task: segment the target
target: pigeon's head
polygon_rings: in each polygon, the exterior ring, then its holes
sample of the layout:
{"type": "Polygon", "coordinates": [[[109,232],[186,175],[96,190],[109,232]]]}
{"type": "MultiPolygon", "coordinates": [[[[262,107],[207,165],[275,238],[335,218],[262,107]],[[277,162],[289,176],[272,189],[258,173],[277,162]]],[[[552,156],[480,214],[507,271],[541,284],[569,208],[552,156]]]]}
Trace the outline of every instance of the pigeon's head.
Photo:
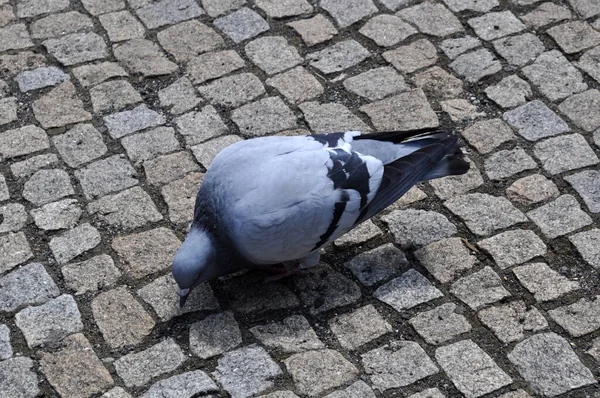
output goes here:
{"type": "Polygon", "coordinates": [[[180,298],[180,306],[183,306],[191,289],[196,286],[214,277],[216,253],[210,234],[194,226],[193,226],[184,242],[175,255],[172,266],[172,273],[178,285],[178,291],[180,298]]]}

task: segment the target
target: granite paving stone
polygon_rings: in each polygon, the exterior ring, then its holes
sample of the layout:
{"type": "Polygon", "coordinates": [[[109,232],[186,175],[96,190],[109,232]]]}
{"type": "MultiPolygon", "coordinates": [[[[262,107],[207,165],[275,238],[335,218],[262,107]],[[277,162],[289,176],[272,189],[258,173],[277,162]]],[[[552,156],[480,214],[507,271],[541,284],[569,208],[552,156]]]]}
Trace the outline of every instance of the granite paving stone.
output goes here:
{"type": "Polygon", "coordinates": [[[424,93],[421,89],[415,89],[378,101],[363,106],[359,109],[368,115],[376,128],[383,131],[402,130],[413,130],[423,128],[430,128],[439,126],[439,120],[436,114],[431,107],[424,93]]]}
{"type": "Polygon", "coordinates": [[[485,171],[488,177],[492,180],[503,180],[526,170],[537,169],[537,164],[521,147],[517,147],[512,150],[501,150],[489,156],[484,163],[485,171]]]}
{"type": "Polygon", "coordinates": [[[93,23],[90,17],[82,13],[75,11],[71,11],[67,12],[54,14],[38,19],[29,25],[32,39],[44,39],[61,36],[65,34],[75,33],[93,29],[93,23]]]}
{"type": "Polygon", "coordinates": [[[244,49],[248,58],[261,69],[270,75],[292,68],[302,62],[303,60],[294,46],[289,45],[286,39],[281,36],[266,36],[254,40],[245,45],[244,49]]]}
{"type": "Polygon", "coordinates": [[[192,221],[196,196],[198,190],[203,178],[204,174],[200,173],[189,173],[184,177],[161,187],[161,192],[163,199],[166,203],[168,208],[168,214],[170,221],[176,224],[185,223],[192,221]]]}
{"type": "Polygon", "coordinates": [[[476,122],[471,126],[462,131],[462,135],[467,141],[471,145],[476,148],[479,153],[486,154],[491,152],[504,143],[517,139],[510,127],[500,119],[491,119],[476,122]]]}
{"type": "Polygon", "coordinates": [[[534,100],[505,113],[503,117],[505,121],[517,129],[518,133],[526,139],[530,141],[536,141],[540,139],[560,134],[570,130],[569,126],[555,113],[540,100],[534,100]]]}
{"type": "Polygon", "coordinates": [[[128,188],[137,184],[138,180],[135,178],[136,172],[123,155],[113,155],[113,156],[96,161],[86,166],[75,171],[75,175],[79,182],[87,199],[92,199],[100,197],[110,193],[128,188]]]}
{"type": "Polygon", "coordinates": [[[522,340],[527,334],[540,331],[548,328],[548,323],[542,314],[534,306],[528,307],[522,300],[517,300],[504,305],[496,306],[484,309],[479,312],[478,316],[482,323],[491,329],[501,342],[506,344],[522,340]]]}
{"type": "Polygon", "coordinates": [[[458,13],[467,10],[484,13],[488,12],[492,9],[499,5],[498,0],[485,0],[481,1],[477,0],[444,0],[444,2],[453,12],[458,13]]]}
{"type": "Polygon", "coordinates": [[[584,71],[594,79],[600,83],[600,67],[599,63],[600,57],[600,45],[587,51],[579,58],[579,62],[575,65],[584,71]]]}
{"type": "Polygon", "coordinates": [[[544,169],[553,175],[580,168],[598,164],[599,161],[597,156],[581,134],[571,134],[550,138],[544,141],[537,143],[534,148],[534,154],[541,162],[544,169]]]}
{"type": "Polygon", "coordinates": [[[583,298],[573,304],[553,309],[548,311],[549,316],[573,337],[579,337],[591,333],[600,328],[600,302],[597,296],[591,300],[583,298]]]}
{"type": "Polygon", "coordinates": [[[135,386],[143,386],[153,378],[175,370],[185,361],[186,357],[184,353],[176,342],[171,338],[167,338],[161,342],[150,347],[142,351],[125,355],[114,362],[114,366],[118,374],[123,380],[126,386],[130,387],[135,386]]]}
{"type": "Polygon", "coordinates": [[[409,323],[426,342],[434,345],[438,345],[452,339],[457,336],[469,332],[472,328],[467,319],[461,314],[454,303],[445,303],[429,311],[425,311],[410,319],[409,323]]]}
{"type": "Polygon", "coordinates": [[[443,200],[456,196],[464,194],[483,185],[484,183],[483,179],[476,165],[470,160],[470,168],[468,172],[464,174],[456,176],[448,176],[429,181],[429,184],[433,189],[437,197],[443,200]]]}
{"type": "Polygon", "coordinates": [[[383,233],[380,228],[375,225],[371,220],[366,220],[368,221],[363,222],[346,234],[339,238],[334,241],[334,246],[347,246],[360,245],[376,238],[383,236],[383,233]]]}
{"type": "Polygon", "coordinates": [[[140,74],[145,77],[149,77],[165,75],[176,72],[178,68],[177,64],[169,60],[157,44],[142,38],[136,38],[113,46],[113,52],[116,59],[131,73],[136,74],[140,74]]]}
{"type": "Polygon", "coordinates": [[[576,281],[572,281],[557,272],[544,263],[531,263],[513,269],[513,272],[521,284],[531,293],[532,293],[537,301],[549,301],[554,300],[562,296],[575,290],[579,289],[579,283],[576,281]]]}
{"type": "Polygon", "coordinates": [[[45,41],[43,43],[49,53],[61,63],[65,66],[69,66],[82,63],[105,58],[108,56],[107,46],[102,37],[95,33],[90,32],[88,33],[74,33],[63,36],[59,38],[52,38],[45,41]]]}
{"type": "Polygon", "coordinates": [[[233,40],[236,44],[254,37],[270,29],[269,24],[256,12],[246,7],[244,7],[236,11],[213,21],[214,25],[233,40]]]}
{"type": "Polygon", "coordinates": [[[377,45],[387,47],[393,46],[405,40],[411,36],[417,33],[416,29],[396,16],[385,14],[381,14],[375,16],[368,21],[358,32],[374,41],[377,45]]]}
{"type": "Polygon", "coordinates": [[[600,125],[600,91],[593,89],[579,94],[575,94],[566,99],[557,108],[579,127],[589,132],[596,130],[600,125]]]}
{"type": "Polygon", "coordinates": [[[517,344],[508,355],[509,359],[532,388],[536,392],[541,395],[553,397],[585,385],[594,384],[595,380],[590,370],[583,365],[571,347],[568,341],[554,333],[542,333],[533,336],[517,344]]]}
{"type": "Polygon", "coordinates": [[[70,82],[64,82],[56,87],[36,101],[34,101],[32,107],[35,118],[39,121],[43,128],[59,127],[92,119],[91,114],[85,110],[82,100],[79,97],[75,86],[70,82]]]}
{"type": "Polygon", "coordinates": [[[162,220],[163,218],[149,195],[140,187],[134,187],[115,194],[105,196],[96,201],[90,203],[87,208],[88,214],[96,217],[102,222],[112,226],[123,230],[134,229],[144,225],[162,220]]]}
{"type": "Polygon", "coordinates": [[[439,370],[420,345],[413,341],[401,340],[396,340],[361,355],[361,360],[366,373],[369,375],[374,387],[381,391],[407,386],[417,381],[438,373],[439,370]]]}
{"type": "Polygon", "coordinates": [[[114,80],[102,83],[89,90],[94,112],[96,114],[100,113],[115,112],[134,104],[141,102],[142,98],[130,83],[124,80],[114,80]]]}
{"type": "Polygon", "coordinates": [[[200,164],[206,168],[208,168],[210,164],[214,159],[219,152],[226,147],[235,143],[243,139],[236,135],[227,135],[225,136],[216,138],[201,144],[195,145],[191,149],[195,157],[200,164]]]}
{"type": "Polygon", "coordinates": [[[475,118],[486,116],[485,112],[477,112],[477,107],[468,100],[464,99],[448,99],[450,100],[441,101],[440,104],[443,111],[450,117],[451,121],[456,122],[462,122],[477,119],[475,118]]]}
{"type": "Polygon", "coordinates": [[[285,309],[289,309],[299,307],[300,303],[298,299],[290,289],[281,283],[276,283],[264,284],[264,276],[258,275],[249,275],[247,274],[242,277],[232,279],[227,281],[227,284],[223,287],[230,304],[235,311],[244,314],[265,314],[271,311],[285,309]]]}
{"type": "Polygon", "coordinates": [[[43,55],[29,51],[21,51],[15,54],[4,54],[0,55],[0,65],[4,71],[2,75],[4,78],[13,76],[23,71],[46,65],[47,61],[43,55]]]}
{"type": "Polygon", "coordinates": [[[83,65],[73,69],[73,74],[83,87],[90,87],[103,82],[114,77],[126,77],[127,75],[126,71],[116,63],[112,62],[99,62],[101,63],[83,65]]]}
{"type": "Polygon", "coordinates": [[[219,304],[214,295],[212,290],[208,284],[203,284],[196,287],[189,293],[188,298],[182,309],[179,305],[179,297],[177,291],[177,286],[173,276],[169,274],[164,276],[159,277],[137,291],[138,296],[153,308],[162,321],[165,322],[176,316],[186,313],[198,311],[210,311],[219,309],[219,304]]]}
{"type": "Polygon", "coordinates": [[[153,127],[164,124],[165,120],[162,115],[153,110],[149,109],[144,103],[132,109],[109,115],[103,118],[106,125],[112,138],[117,139],[121,138],[129,134],[151,127],[153,127]]]}
{"type": "Polygon", "coordinates": [[[525,104],[528,100],[532,98],[533,94],[531,87],[527,82],[515,75],[511,75],[503,79],[497,84],[489,87],[485,89],[486,95],[502,108],[513,108],[525,104]]]}
{"type": "Polygon", "coordinates": [[[11,312],[20,307],[26,305],[42,304],[52,298],[58,296],[60,292],[57,286],[42,264],[36,263],[30,263],[0,277],[0,312],[11,312]]]}
{"type": "Polygon", "coordinates": [[[23,0],[18,2],[17,7],[17,15],[21,18],[31,17],[48,13],[51,13],[63,10],[69,6],[69,0],[23,0]]]}
{"type": "Polygon", "coordinates": [[[229,352],[223,355],[218,361],[218,365],[212,375],[233,398],[246,398],[266,390],[272,387],[274,383],[273,379],[279,376],[283,373],[278,364],[272,359],[264,348],[257,345],[250,345],[229,352]]]}
{"type": "Polygon", "coordinates": [[[529,230],[516,229],[516,230],[507,231],[486,239],[479,241],[477,245],[491,254],[496,264],[502,268],[506,268],[523,263],[539,256],[543,256],[546,252],[546,245],[533,231],[529,230]]]}
{"type": "Polygon", "coordinates": [[[441,4],[437,3],[424,2],[401,10],[395,15],[416,26],[422,33],[440,37],[444,37],[455,33],[465,31],[462,25],[455,15],[441,4]]]}
{"type": "Polygon", "coordinates": [[[212,52],[206,53],[193,58],[188,61],[188,68],[187,72],[193,84],[199,84],[225,75],[229,73],[240,69],[245,65],[245,61],[234,50],[225,50],[227,51],[212,52]]]}
{"type": "Polygon", "coordinates": [[[361,253],[350,260],[345,265],[363,285],[371,286],[389,279],[394,276],[398,275],[402,269],[408,268],[408,261],[404,253],[395,247],[392,243],[388,243],[371,250],[361,253]]]}
{"type": "Polygon", "coordinates": [[[59,169],[43,169],[34,173],[24,184],[22,194],[24,199],[36,205],[41,205],[52,202],[75,193],[71,184],[69,175],[66,171],[59,169]]]}
{"type": "Polygon", "coordinates": [[[200,394],[214,393],[219,391],[218,387],[207,374],[199,370],[179,374],[155,383],[140,397],[145,398],[191,398],[200,394]]]}
{"type": "Polygon", "coordinates": [[[479,17],[469,19],[468,23],[474,30],[477,35],[483,40],[490,41],[512,34],[519,32],[525,29],[525,27],[513,13],[509,11],[502,11],[500,12],[491,12],[479,17]]]}
{"type": "Polygon", "coordinates": [[[343,347],[351,350],[357,349],[363,345],[382,336],[383,335],[392,331],[392,327],[377,311],[374,306],[368,305],[358,309],[351,313],[338,316],[329,321],[329,326],[339,342],[343,347]]]}
{"type": "Polygon", "coordinates": [[[59,165],[59,158],[55,154],[47,153],[30,157],[25,160],[13,163],[10,167],[11,173],[17,178],[24,178],[29,177],[39,170],[46,167],[54,167],[59,165]]]}
{"type": "Polygon", "coordinates": [[[52,140],[55,147],[66,164],[73,168],[77,168],[86,163],[103,156],[107,151],[107,147],[104,142],[101,133],[91,124],[78,124],[73,127],[63,134],[53,136],[52,140]]]}
{"type": "Polygon", "coordinates": [[[29,358],[23,357],[16,357],[0,362],[0,392],[7,398],[33,398],[39,396],[41,392],[38,385],[39,379],[34,369],[34,361],[29,358]]]}
{"type": "Polygon", "coordinates": [[[511,377],[501,369],[487,353],[471,340],[463,340],[447,346],[438,348],[435,352],[436,359],[453,383],[465,396],[470,398],[484,395],[512,383],[511,377]]]}
{"type": "Polygon", "coordinates": [[[440,283],[446,283],[452,281],[455,277],[459,276],[462,272],[471,268],[477,263],[477,258],[464,245],[460,237],[444,239],[431,243],[414,252],[415,257],[440,283]]]}
{"type": "Polygon", "coordinates": [[[33,257],[33,253],[25,235],[22,231],[15,233],[10,233],[0,236],[0,272],[8,271],[16,266],[25,262],[33,257]]]}
{"type": "Polygon", "coordinates": [[[145,34],[144,26],[127,10],[126,10],[109,13],[99,16],[100,22],[107,33],[109,38],[113,43],[136,38],[143,38],[145,34]]]}
{"type": "Polygon", "coordinates": [[[356,41],[352,39],[348,39],[329,46],[322,50],[308,54],[306,58],[309,61],[310,65],[325,74],[329,74],[337,72],[343,71],[356,65],[367,59],[370,55],[369,51],[356,41]]]}
{"type": "Polygon", "coordinates": [[[303,66],[299,66],[295,68],[283,73],[274,76],[266,80],[266,84],[275,88],[291,103],[300,103],[314,98],[319,96],[324,93],[324,88],[317,78],[306,70],[303,66]]]}
{"type": "Polygon", "coordinates": [[[595,213],[600,213],[600,172],[593,170],[587,170],[563,178],[574,188],[585,203],[590,212],[595,213]]]}
{"type": "Polygon", "coordinates": [[[176,251],[179,247],[181,243],[171,230],[162,227],[161,227],[129,235],[121,236],[116,237],[112,242],[112,247],[122,260],[122,263],[118,261],[117,266],[121,269],[128,275],[134,278],[141,278],[154,273],[168,268],[176,251]]]}
{"type": "Polygon", "coordinates": [[[485,268],[462,278],[453,283],[451,287],[450,292],[470,307],[471,309],[476,310],[501,300],[511,295],[504,287],[501,279],[495,271],[487,265],[485,268]]]}
{"type": "Polygon", "coordinates": [[[95,16],[103,14],[120,10],[125,8],[125,0],[82,0],[83,5],[86,10],[91,14],[95,16]]]}
{"type": "Polygon", "coordinates": [[[41,67],[28,71],[20,72],[15,78],[19,86],[20,91],[26,92],[46,87],[52,86],[70,79],[70,76],[57,67],[51,66],[49,67],[41,67]]]}
{"type": "Polygon", "coordinates": [[[31,40],[25,24],[18,23],[20,24],[14,24],[1,28],[0,29],[0,53],[8,50],[14,50],[32,47],[33,43],[31,40]]]}
{"type": "Polygon", "coordinates": [[[594,46],[600,45],[600,32],[596,31],[588,24],[582,21],[571,21],[548,29],[546,33],[551,36],[565,53],[569,54],[576,53],[594,46]]]}
{"type": "Polygon", "coordinates": [[[231,114],[232,121],[238,126],[240,133],[251,136],[260,136],[294,128],[297,126],[297,117],[287,106],[280,97],[268,97],[242,106],[234,110],[231,114]]]}
{"type": "Polygon", "coordinates": [[[213,29],[195,20],[183,22],[163,30],[157,34],[157,38],[161,46],[178,61],[185,61],[203,53],[220,49],[224,44],[223,38],[213,29]]]}
{"type": "Polygon", "coordinates": [[[300,394],[304,394],[310,396],[316,396],[331,388],[339,387],[356,379],[358,375],[358,369],[338,352],[330,349],[310,351],[295,354],[285,360],[284,362],[288,371],[292,377],[296,388],[300,394]]]}
{"type": "Polygon", "coordinates": [[[587,18],[599,15],[600,13],[600,5],[595,1],[573,0],[569,0],[569,2],[576,12],[578,14],[587,19],[587,18]]]}
{"type": "Polygon", "coordinates": [[[151,185],[161,185],[183,177],[189,172],[200,171],[199,167],[188,152],[183,151],[165,155],[162,155],[150,160],[144,162],[143,165],[147,180],[151,185]]]}
{"type": "Polygon", "coordinates": [[[242,343],[242,336],[238,325],[232,312],[227,311],[209,316],[191,325],[189,333],[189,343],[191,352],[202,359],[210,358],[231,350],[242,343]]]}
{"type": "Polygon", "coordinates": [[[338,103],[328,103],[306,102],[299,105],[300,110],[303,112],[305,119],[312,130],[316,133],[325,133],[335,131],[370,131],[370,128],[357,116],[342,104],[338,103]]]}
{"type": "Polygon", "coordinates": [[[237,10],[246,4],[246,0],[202,0],[202,4],[203,8],[209,16],[214,17],[229,13],[231,11],[237,10]]]}
{"type": "Polygon", "coordinates": [[[396,311],[401,312],[406,309],[409,309],[423,303],[443,297],[443,293],[439,290],[424,276],[414,269],[410,269],[399,277],[394,279],[377,289],[374,294],[374,297],[394,308],[396,311]]]}
{"type": "Polygon", "coordinates": [[[293,28],[302,38],[305,44],[310,47],[320,43],[328,41],[338,33],[336,28],[326,17],[321,14],[318,14],[311,18],[302,19],[288,23],[287,25],[293,28]]]}
{"type": "MultiPolygon", "coordinates": [[[[6,182],[6,179],[3,174],[0,174],[0,201],[4,201],[9,199],[10,198],[10,194],[9,189],[6,182]]],[[[14,175],[14,170],[13,173],[14,175]]]]}
{"type": "MultiPolygon", "coordinates": [[[[139,344],[151,331],[155,324],[152,318],[124,286],[118,288],[101,293],[94,298],[91,303],[93,317],[106,343],[113,349],[139,344]]],[[[139,380],[148,381],[143,371],[144,365],[149,372],[149,363],[140,364],[143,360],[131,361],[127,356],[122,358],[120,363],[125,364],[122,369],[126,369],[127,374],[123,374],[115,362],[119,376],[126,380],[126,385],[133,385],[139,380]]],[[[167,357],[161,359],[166,362],[167,357]]]]}
{"type": "Polygon", "coordinates": [[[198,87],[199,93],[210,102],[214,104],[230,107],[237,107],[251,101],[265,93],[265,89],[262,83],[255,74],[249,73],[241,73],[221,78],[203,86],[198,87]]]}
{"type": "Polygon", "coordinates": [[[408,398],[445,398],[445,395],[442,394],[438,388],[429,388],[418,393],[410,395],[408,398]]]}
{"type": "Polygon", "coordinates": [[[171,114],[178,115],[195,108],[202,100],[198,95],[192,84],[188,78],[184,77],[179,79],[169,86],[159,91],[158,95],[162,107],[167,109],[171,114]]]}
{"type": "Polygon", "coordinates": [[[118,280],[121,275],[120,270],[115,266],[112,258],[106,254],[102,254],[81,262],[70,263],[65,265],[60,269],[66,285],[75,292],[75,295],[80,295],[89,292],[95,292],[101,289],[112,285],[118,280]]]}
{"type": "Polygon", "coordinates": [[[68,262],[74,258],[94,248],[99,245],[101,241],[101,237],[97,229],[92,226],[88,223],[84,223],[67,231],[58,236],[53,237],[48,244],[56,260],[60,265],[68,262]]]}
{"type": "MultiPolygon", "coordinates": [[[[357,397],[366,398],[376,398],[376,397],[372,389],[362,380],[358,380],[345,389],[336,391],[332,393],[325,396],[324,398],[359,398],[357,397]]],[[[288,398],[293,398],[292,396],[288,398]]]]}
{"type": "Polygon", "coordinates": [[[463,82],[437,65],[425,70],[425,71],[415,74],[412,79],[415,85],[423,90],[428,97],[433,98],[441,98],[445,99],[458,97],[463,91],[463,82]]]}
{"type": "Polygon", "coordinates": [[[572,18],[572,12],[566,7],[549,2],[545,2],[526,14],[518,16],[525,24],[534,28],[539,28],[553,23],[572,18]]]}
{"type": "Polygon", "coordinates": [[[551,50],[540,55],[533,64],[527,66],[522,69],[523,73],[532,84],[536,86],[545,97],[552,101],[564,99],[572,94],[584,91],[588,88],[587,84],[583,82],[583,78],[580,72],[557,50],[551,50]]]}
{"type": "Polygon", "coordinates": [[[394,66],[397,69],[405,73],[411,73],[419,69],[435,64],[437,60],[437,51],[434,45],[426,39],[420,39],[408,45],[399,47],[393,50],[388,51],[383,54],[384,59],[394,66]]]}
{"type": "Polygon", "coordinates": [[[600,229],[591,229],[591,230],[578,233],[570,236],[569,239],[581,256],[587,263],[596,268],[600,268],[600,245],[598,244],[600,241],[600,229]]]}
{"type": "Polygon", "coordinates": [[[335,20],[339,26],[343,28],[351,25],[374,13],[379,12],[372,0],[350,0],[346,2],[341,2],[333,0],[320,0],[320,7],[327,11],[335,20]]]}
{"type": "Polygon", "coordinates": [[[310,13],[314,10],[309,2],[305,0],[257,0],[256,3],[270,18],[282,18],[299,15],[310,13]]]}
{"type": "Polygon", "coordinates": [[[408,209],[406,210],[396,210],[380,218],[387,224],[396,241],[402,248],[407,248],[423,246],[438,240],[452,236],[457,232],[456,227],[443,215],[434,211],[408,209]]]}
{"type": "Polygon", "coordinates": [[[10,340],[10,329],[4,324],[0,324],[0,360],[10,359],[13,355],[13,351],[12,346],[10,340]]]}
{"type": "Polygon", "coordinates": [[[311,350],[317,350],[324,349],[325,345],[321,342],[316,334],[306,319],[300,315],[293,315],[278,322],[270,323],[253,327],[250,330],[253,336],[264,345],[272,349],[279,350],[284,353],[293,353],[311,350]]]}
{"type": "Polygon", "coordinates": [[[159,0],[137,9],[136,13],[148,29],[153,29],[198,17],[204,13],[201,7],[193,0],[159,0]]]}
{"type": "Polygon", "coordinates": [[[180,149],[180,145],[175,135],[175,130],[171,127],[158,127],[142,133],[126,136],[122,138],[121,143],[125,149],[130,160],[137,164],[154,158],[160,155],[176,151],[180,149]]]}
{"type": "Polygon", "coordinates": [[[463,36],[465,37],[454,38],[450,38],[445,40],[441,42],[439,46],[442,50],[450,59],[455,59],[460,55],[470,50],[481,46],[481,41],[475,37],[471,36],[463,36]]]}
{"type": "Polygon", "coordinates": [[[16,203],[8,203],[4,205],[0,205],[0,219],[2,220],[0,223],[0,233],[11,232],[9,231],[16,232],[22,229],[27,223],[29,218],[26,211],[24,206],[20,204],[16,203]]]}
{"type": "Polygon", "coordinates": [[[475,83],[487,76],[496,74],[502,69],[500,61],[497,60],[491,52],[485,49],[481,49],[458,56],[449,66],[457,73],[471,83],[475,83]]]}
{"type": "Polygon", "coordinates": [[[22,310],[15,315],[15,322],[17,326],[22,332],[30,348],[54,342],[58,342],[70,334],[80,332],[84,326],[81,318],[81,314],[73,297],[65,294],[36,307],[29,307],[22,310]]]}

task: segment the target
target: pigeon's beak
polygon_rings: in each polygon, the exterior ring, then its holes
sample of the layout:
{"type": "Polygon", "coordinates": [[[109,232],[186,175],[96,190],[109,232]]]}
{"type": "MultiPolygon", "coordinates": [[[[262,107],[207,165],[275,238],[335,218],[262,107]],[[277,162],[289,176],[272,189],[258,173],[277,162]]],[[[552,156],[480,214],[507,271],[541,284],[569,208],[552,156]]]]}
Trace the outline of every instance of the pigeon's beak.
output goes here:
{"type": "Polygon", "coordinates": [[[186,301],[189,294],[190,290],[189,288],[185,289],[178,288],[178,293],[180,298],[179,305],[180,303],[180,308],[183,307],[186,301]]]}

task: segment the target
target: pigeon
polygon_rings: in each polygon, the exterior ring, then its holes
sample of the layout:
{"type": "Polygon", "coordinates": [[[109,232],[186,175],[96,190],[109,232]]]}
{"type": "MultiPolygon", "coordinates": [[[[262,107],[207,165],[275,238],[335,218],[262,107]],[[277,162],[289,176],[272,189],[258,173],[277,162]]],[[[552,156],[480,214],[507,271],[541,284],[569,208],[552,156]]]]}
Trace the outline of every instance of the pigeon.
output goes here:
{"type": "Polygon", "coordinates": [[[319,264],[320,249],[391,205],[418,182],[468,172],[469,164],[464,158],[458,136],[448,132],[425,129],[411,132],[382,132],[372,133],[350,132],[297,136],[269,136],[240,141],[225,148],[218,154],[208,168],[196,198],[193,221],[186,239],[175,254],[172,265],[172,274],[178,285],[180,305],[184,304],[191,289],[204,282],[248,268],[277,270],[283,277],[319,264]]]}

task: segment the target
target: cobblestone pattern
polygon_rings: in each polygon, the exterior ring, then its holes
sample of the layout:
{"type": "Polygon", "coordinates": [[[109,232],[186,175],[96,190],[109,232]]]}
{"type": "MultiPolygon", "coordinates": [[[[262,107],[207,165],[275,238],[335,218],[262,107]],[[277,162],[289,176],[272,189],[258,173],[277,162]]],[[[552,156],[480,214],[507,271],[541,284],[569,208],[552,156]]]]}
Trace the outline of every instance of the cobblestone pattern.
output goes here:
{"type": "Polygon", "coordinates": [[[463,397],[512,398],[539,397],[600,398],[600,158],[600,1],[589,0],[0,0],[0,397],[279,397],[463,397]],[[358,130],[362,131],[439,127],[461,133],[472,168],[468,174],[419,184],[381,216],[361,226],[326,250],[324,264],[302,276],[267,285],[256,271],[215,281],[196,289],[180,310],[169,263],[191,222],[195,193],[217,151],[239,140],[263,135],[358,130]]]}

